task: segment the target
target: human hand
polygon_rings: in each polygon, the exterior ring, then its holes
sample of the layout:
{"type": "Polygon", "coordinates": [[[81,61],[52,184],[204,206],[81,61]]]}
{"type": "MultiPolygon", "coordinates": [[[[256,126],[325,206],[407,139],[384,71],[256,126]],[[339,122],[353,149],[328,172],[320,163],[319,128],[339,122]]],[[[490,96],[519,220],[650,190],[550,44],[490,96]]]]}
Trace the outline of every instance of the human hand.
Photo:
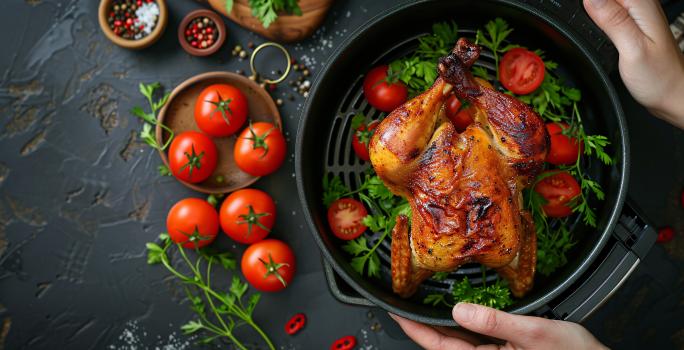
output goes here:
{"type": "Polygon", "coordinates": [[[619,53],[619,72],[626,86],[634,98],[657,116],[678,127],[684,129],[684,58],[675,43],[666,18],[657,0],[584,0],[584,7],[591,18],[607,35],[615,45],[619,53]]]}
{"type": "Polygon", "coordinates": [[[571,349],[575,350],[590,349],[607,349],[602,344],[580,325],[564,321],[551,320],[538,317],[515,315],[494,309],[474,304],[458,303],[452,311],[453,318],[462,327],[473,332],[504,340],[506,345],[485,342],[473,335],[456,329],[443,327],[431,327],[391,314],[390,315],[400,326],[408,336],[421,346],[428,350],[501,349],[571,349]]]}

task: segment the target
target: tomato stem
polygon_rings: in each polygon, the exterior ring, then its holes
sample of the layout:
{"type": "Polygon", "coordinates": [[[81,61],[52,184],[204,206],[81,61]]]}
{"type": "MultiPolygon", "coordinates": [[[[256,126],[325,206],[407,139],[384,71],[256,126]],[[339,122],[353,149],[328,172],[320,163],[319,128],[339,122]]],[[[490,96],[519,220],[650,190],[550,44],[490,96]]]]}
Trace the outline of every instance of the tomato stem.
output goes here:
{"type": "Polygon", "coordinates": [[[231,115],[234,115],[230,107],[232,100],[231,98],[224,100],[223,99],[218,91],[215,91],[218,97],[218,101],[214,101],[208,100],[205,101],[217,107],[210,113],[210,118],[212,118],[216,112],[220,112],[225,122],[229,125],[231,124],[229,119],[226,114],[227,110],[231,115]]]}
{"type": "Polygon", "coordinates": [[[203,157],[205,152],[203,151],[198,155],[195,150],[194,143],[191,146],[191,154],[184,152],[184,153],[188,160],[188,162],[183,165],[180,169],[181,172],[188,168],[189,170],[189,178],[192,178],[192,174],[194,169],[201,169],[201,160],[203,157]]]}
{"type": "Polygon", "coordinates": [[[282,275],[277,271],[281,268],[285,266],[291,266],[286,263],[275,263],[270,253],[269,256],[269,262],[265,262],[263,259],[259,258],[259,260],[264,266],[267,270],[264,276],[265,279],[270,275],[274,275],[280,281],[284,287],[287,287],[287,284],[282,275]]]}
{"type": "Polygon", "coordinates": [[[269,150],[268,144],[266,143],[266,139],[275,127],[271,128],[262,135],[261,136],[257,135],[252,126],[251,121],[248,128],[252,136],[244,138],[252,141],[252,149],[255,150],[259,148],[263,148],[264,152],[260,158],[265,157],[269,150]]]}
{"type": "Polygon", "coordinates": [[[236,221],[237,224],[248,224],[248,231],[246,237],[248,237],[251,235],[253,224],[264,230],[270,233],[270,229],[263,225],[259,220],[260,216],[261,217],[272,215],[268,212],[260,213],[256,213],[251,203],[248,207],[249,212],[246,214],[239,215],[240,220],[236,221]]]}

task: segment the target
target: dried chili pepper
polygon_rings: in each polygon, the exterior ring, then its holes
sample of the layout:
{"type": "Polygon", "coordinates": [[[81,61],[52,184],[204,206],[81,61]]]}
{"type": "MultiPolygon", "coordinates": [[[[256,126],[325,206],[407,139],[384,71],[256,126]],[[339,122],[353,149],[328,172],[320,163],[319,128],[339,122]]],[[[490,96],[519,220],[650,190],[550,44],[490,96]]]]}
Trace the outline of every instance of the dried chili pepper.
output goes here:
{"type": "Polygon", "coordinates": [[[355,337],[353,336],[349,335],[341,338],[335,341],[332,345],[330,349],[333,350],[349,350],[353,349],[356,345],[357,341],[355,337]]]}
{"type": "Polygon", "coordinates": [[[305,326],[306,322],[306,315],[302,313],[297,313],[286,323],[285,328],[286,333],[290,335],[293,335],[299,332],[305,326]]]}

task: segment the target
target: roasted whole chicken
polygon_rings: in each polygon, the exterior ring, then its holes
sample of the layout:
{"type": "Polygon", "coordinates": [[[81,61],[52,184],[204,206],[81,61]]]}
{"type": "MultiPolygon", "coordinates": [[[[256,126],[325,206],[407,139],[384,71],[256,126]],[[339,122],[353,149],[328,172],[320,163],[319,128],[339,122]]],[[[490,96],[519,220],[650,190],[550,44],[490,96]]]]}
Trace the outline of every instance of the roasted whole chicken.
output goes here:
{"type": "Polygon", "coordinates": [[[404,197],[409,201],[412,211],[411,223],[406,216],[398,215],[392,235],[391,258],[393,291],[403,297],[410,297],[422,282],[438,271],[453,271],[465,263],[477,262],[494,269],[507,281],[514,295],[520,297],[531,289],[536,265],[536,234],[529,214],[522,207],[522,191],[542,169],[549,142],[549,138],[542,120],[530,107],[513,97],[499,92],[470,75],[470,67],[479,58],[480,48],[462,37],[449,55],[438,60],[439,76],[431,88],[393,111],[378,126],[369,144],[371,163],[377,174],[393,193],[404,197]],[[445,102],[451,93],[476,106],[475,122],[460,134],[445,116],[445,102]]]}

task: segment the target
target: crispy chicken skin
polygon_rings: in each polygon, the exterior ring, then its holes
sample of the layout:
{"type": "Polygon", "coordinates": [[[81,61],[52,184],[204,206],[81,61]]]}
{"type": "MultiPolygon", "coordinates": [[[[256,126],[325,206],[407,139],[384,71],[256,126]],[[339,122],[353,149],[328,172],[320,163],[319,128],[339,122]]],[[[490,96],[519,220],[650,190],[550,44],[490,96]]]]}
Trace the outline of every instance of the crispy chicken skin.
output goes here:
{"type": "Polygon", "coordinates": [[[501,276],[507,279],[514,295],[520,297],[531,289],[536,261],[536,236],[529,215],[522,208],[522,191],[542,168],[548,145],[548,137],[542,120],[531,108],[513,97],[481,85],[472,76],[469,69],[479,56],[479,47],[461,38],[450,55],[439,60],[439,77],[430,89],[402,105],[387,116],[376,129],[369,146],[371,162],[377,174],[392,192],[408,199],[412,210],[411,223],[406,216],[399,216],[392,234],[392,272],[393,290],[402,297],[410,297],[421,283],[436,271],[451,271],[468,262],[478,262],[497,270],[501,276]],[[460,135],[445,116],[445,102],[452,90],[460,98],[477,106],[475,121],[460,135]]]}

